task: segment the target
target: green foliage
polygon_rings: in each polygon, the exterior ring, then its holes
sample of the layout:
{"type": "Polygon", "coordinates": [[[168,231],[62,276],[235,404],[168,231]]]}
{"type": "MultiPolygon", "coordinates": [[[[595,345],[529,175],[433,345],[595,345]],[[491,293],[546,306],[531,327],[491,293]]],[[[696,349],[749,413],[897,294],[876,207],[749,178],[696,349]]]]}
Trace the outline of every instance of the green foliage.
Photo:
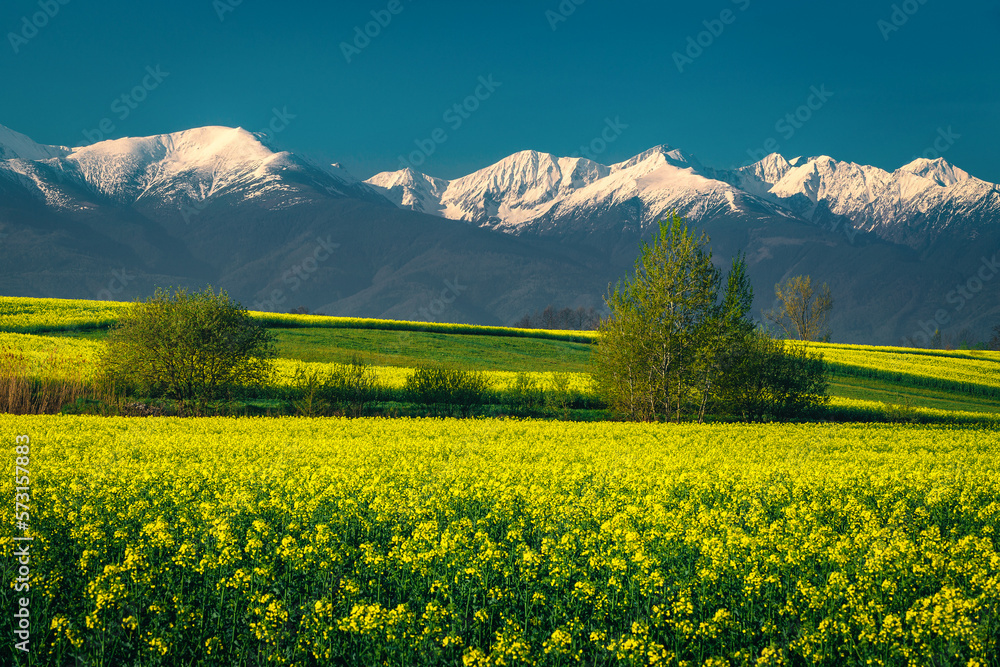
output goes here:
{"type": "Polygon", "coordinates": [[[506,400],[505,404],[512,413],[529,413],[544,405],[546,396],[543,388],[534,375],[524,372],[518,372],[506,388],[504,395],[506,400]]]}
{"type": "Polygon", "coordinates": [[[651,420],[696,418],[701,421],[719,373],[718,356],[731,338],[745,335],[753,326],[748,317],[753,298],[742,257],[735,259],[720,303],[721,274],[712,263],[706,235],[695,236],[675,214],[669,224],[662,223],[652,246],[644,244],[632,279],[617,285],[605,301],[613,315],[602,322],[598,347],[594,355],[594,377],[600,393],[613,411],[633,420],[651,420]]]}
{"type": "Polygon", "coordinates": [[[570,389],[570,376],[566,373],[555,372],[551,374],[551,381],[548,390],[544,393],[547,407],[562,413],[564,418],[568,418],[568,411],[571,405],[575,403],[577,398],[570,389]]]}
{"type": "Polygon", "coordinates": [[[716,303],[720,277],[705,249],[707,237],[695,237],[675,214],[669,224],[662,224],[652,246],[644,243],[633,278],[617,285],[605,301],[613,315],[601,324],[599,346],[595,354],[595,377],[603,395],[614,411],[636,420],[680,419],[697,410],[699,402],[695,387],[701,368],[705,364],[703,343],[715,325],[716,303]]]}
{"type": "Polygon", "coordinates": [[[899,401],[886,405],[886,416],[889,421],[904,423],[918,423],[920,420],[920,416],[909,397],[899,397],[899,401]]]}
{"type": "Polygon", "coordinates": [[[210,286],[199,293],[180,289],[173,293],[160,289],[145,302],[137,302],[121,318],[107,339],[106,348],[99,361],[99,376],[104,383],[127,387],[148,396],[164,396],[184,403],[193,402],[203,406],[207,401],[221,398],[236,389],[266,384],[272,375],[271,359],[275,356],[273,336],[222,290],[216,295],[210,286]]]}
{"type": "Polygon", "coordinates": [[[317,369],[309,369],[303,366],[296,367],[291,384],[292,397],[290,401],[291,408],[300,416],[313,417],[330,414],[332,406],[323,396],[325,384],[324,373],[317,369]]]}
{"type": "Polygon", "coordinates": [[[297,414],[310,417],[331,415],[340,410],[348,412],[355,417],[363,415],[367,406],[376,400],[378,393],[377,373],[373,367],[359,359],[355,358],[345,364],[334,364],[323,369],[310,369],[304,366],[297,367],[292,378],[291,388],[292,394],[291,407],[297,414]]]}
{"type": "Polygon", "coordinates": [[[422,367],[416,369],[406,378],[405,390],[414,402],[432,405],[437,404],[457,408],[465,415],[469,414],[474,406],[488,403],[489,384],[484,373],[451,369],[422,367]]]}
{"type": "Polygon", "coordinates": [[[802,415],[828,402],[826,371],[821,354],[811,354],[801,345],[786,345],[765,332],[753,331],[733,341],[733,345],[720,355],[720,373],[716,388],[716,409],[721,413],[739,416],[746,420],[784,419],[802,415]]]}
{"type": "Polygon", "coordinates": [[[825,368],[820,359],[797,349],[785,349],[782,344],[759,332],[750,317],[753,295],[743,256],[735,257],[723,288],[720,272],[713,265],[706,235],[695,236],[676,214],[669,224],[662,224],[652,246],[644,244],[633,279],[618,285],[606,301],[613,315],[602,323],[600,341],[594,355],[594,377],[600,393],[614,412],[632,420],[703,420],[708,408],[748,419],[787,418],[826,402],[825,368]]]}

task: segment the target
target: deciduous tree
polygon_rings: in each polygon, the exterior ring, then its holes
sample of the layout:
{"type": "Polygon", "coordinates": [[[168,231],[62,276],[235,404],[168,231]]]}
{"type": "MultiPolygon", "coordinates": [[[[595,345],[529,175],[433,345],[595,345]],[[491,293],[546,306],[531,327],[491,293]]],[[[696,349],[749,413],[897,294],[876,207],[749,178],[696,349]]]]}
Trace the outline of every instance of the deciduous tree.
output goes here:
{"type": "Polygon", "coordinates": [[[706,235],[695,236],[678,216],[674,215],[669,223],[661,223],[652,245],[644,244],[635,266],[635,274],[611,290],[606,302],[613,315],[601,323],[599,343],[594,358],[594,376],[598,386],[612,409],[632,419],[645,420],[703,418],[718,372],[718,355],[736,332],[754,327],[747,317],[752,297],[741,257],[734,262],[722,303],[719,299],[722,275],[712,262],[706,235]]]}
{"type": "Polygon", "coordinates": [[[775,285],[777,305],[765,314],[765,318],[781,327],[787,338],[796,337],[804,341],[829,340],[830,332],[827,326],[827,318],[833,306],[833,298],[829,286],[824,282],[818,294],[813,289],[810,276],[795,276],[775,285]]]}
{"type": "Polygon", "coordinates": [[[266,382],[272,371],[272,359],[275,355],[274,337],[265,327],[252,319],[249,313],[223,291],[216,294],[210,286],[199,292],[156,290],[155,294],[144,302],[138,302],[124,315],[108,337],[106,348],[100,360],[101,375],[106,379],[133,387],[151,396],[161,395],[185,403],[194,401],[200,404],[221,397],[227,390],[266,382]]]}
{"type": "Polygon", "coordinates": [[[723,288],[720,271],[713,265],[706,235],[695,236],[676,214],[669,223],[662,223],[652,245],[644,244],[633,277],[618,283],[605,300],[612,315],[601,322],[598,345],[593,355],[593,377],[602,396],[614,412],[635,421],[703,419],[708,411],[749,419],[786,418],[825,401],[825,368],[820,357],[796,348],[791,350],[758,329],[750,317],[754,297],[742,255],[735,257],[723,288]]]}

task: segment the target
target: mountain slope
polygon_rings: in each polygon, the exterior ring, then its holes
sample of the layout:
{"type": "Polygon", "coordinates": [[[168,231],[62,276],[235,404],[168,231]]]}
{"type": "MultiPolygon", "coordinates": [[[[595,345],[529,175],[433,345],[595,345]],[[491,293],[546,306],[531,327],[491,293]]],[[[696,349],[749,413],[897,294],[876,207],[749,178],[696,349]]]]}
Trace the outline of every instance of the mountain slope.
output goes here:
{"type": "Polygon", "coordinates": [[[436,188],[411,187],[406,197],[392,197],[398,205],[513,233],[546,232],[559,226],[560,232],[572,232],[581,219],[590,219],[619,207],[628,209],[629,224],[644,229],[673,210],[694,220],[724,212],[739,215],[786,215],[784,211],[753,195],[711,177],[696,160],[680,151],[665,145],[648,150],[626,161],[612,165],[603,165],[584,158],[561,158],[545,153],[522,151],[466,176],[450,181],[434,179],[409,169],[398,172],[383,172],[365,181],[387,193],[398,184],[435,182],[436,188]]]}
{"type": "Polygon", "coordinates": [[[18,182],[37,198],[51,205],[72,210],[86,210],[99,203],[128,207],[151,207],[175,212],[187,223],[214,200],[228,198],[276,209],[318,198],[349,197],[389,204],[371,188],[356,180],[336,165],[326,166],[317,165],[286,152],[274,152],[260,141],[258,136],[239,128],[205,127],[170,134],[103,141],[90,146],[63,150],[25,149],[24,141],[16,147],[20,152],[54,153],[31,161],[13,160],[0,161],[0,177],[18,182]]]}

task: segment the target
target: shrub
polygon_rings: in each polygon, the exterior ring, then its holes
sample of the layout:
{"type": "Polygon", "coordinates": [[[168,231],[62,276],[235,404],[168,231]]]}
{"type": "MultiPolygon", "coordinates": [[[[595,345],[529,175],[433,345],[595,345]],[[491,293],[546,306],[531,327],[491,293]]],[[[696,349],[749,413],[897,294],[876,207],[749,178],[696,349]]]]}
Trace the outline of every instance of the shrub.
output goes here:
{"type": "Polygon", "coordinates": [[[217,294],[208,286],[204,291],[191,293],[183,288],[172,293],[159,289],[147,301],[134,304],[120,320],[109,336],[106,349],[98,364],[102,382],[153,396],[162,396],[203,406],[209,401],[223,397],[234,389],[266,384],[272,373],[271,359],[275,356],[274,337],[263,325],[253,320],[247,311],[221,291],[217,294]]]}
{"type": "Polygon", "coordinates": [[[532,411],[543,405],[545,400],[545,392],[538,382],[531,374],[519,371],[505,389],[504,396],[504,402],[511,413],[523,413],[532,411]]]}
{"type": "Polygon", "coordinates": [[[377,375],[374,367],[354,357],[350,362],[343,364],[335,364],[329,371],[309,370],[303,366],[297,368],[293,377],[291,406],[299,415],[310,416],[328,415],[341,408],[353,416],[362,416],[367,406],[378,398],[377,375]]]}
{"type": "Polygon", "coordinates": [[[562,412],[565,417],[568,417],[568,411],[570,406],[574,401],[574,397],[569,388],[570,384],[570,375],[567,373],[557,372],[553,372],[549,391],[545,395],[545,400],[548,407],[554,410],[562,412]]]}
{"type": "Polygon", "coordinates": [[[715,391],[717,409],[726,414],[739,416],[750,421],[760,421],[766,419],[785,419],[807,415],[809,411],[828,402],[826,368],[821,355],[809,354],[801,344],[786,344],[761,331],[754,331],[737,341],[722,354],[719,362],[721,371],[715,391]]]}
{"type": "Polygon", "coordinates": [[[477,372],[437,368],[426,368],[422,367],[417,369],[407,378],[405,388],[410,398],[413,402],[431,405],[446,405],[450,408],[458,408],[463,415],[468,415],[474,406],[486,403],[488,398],[488,385],[485,374],[477,372]]]}

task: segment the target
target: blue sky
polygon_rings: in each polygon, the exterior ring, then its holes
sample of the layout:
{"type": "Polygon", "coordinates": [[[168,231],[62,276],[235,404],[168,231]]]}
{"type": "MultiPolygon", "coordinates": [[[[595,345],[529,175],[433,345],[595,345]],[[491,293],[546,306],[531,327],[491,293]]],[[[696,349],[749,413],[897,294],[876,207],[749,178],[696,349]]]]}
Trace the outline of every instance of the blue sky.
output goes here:
{"type": "Polygon", "coordinates": [[[826,3],[723,0],[677,3],[588,0],[488,3],[393,0],[270,3],[259,0],[152,1],[8,0],[0,8],[0,123],[44,143],[80,145],[95,137],[143,136],[207,125],[229,125],[259,131],[272,124],[274,146],[341,163],[360,178],[399,167],[401,156],[427,173],[451,179],[526,148],[563,155],[580,154],[583,147],[604,163],[616,162],[662,142],[680,148],[714,167],[738,167],[772,147],[786,156],[822,154],[892,170],[919,155],[939,155],[979,177],[1000,183],[1000,6],[996,2],[924,0],[826,3]]]}

